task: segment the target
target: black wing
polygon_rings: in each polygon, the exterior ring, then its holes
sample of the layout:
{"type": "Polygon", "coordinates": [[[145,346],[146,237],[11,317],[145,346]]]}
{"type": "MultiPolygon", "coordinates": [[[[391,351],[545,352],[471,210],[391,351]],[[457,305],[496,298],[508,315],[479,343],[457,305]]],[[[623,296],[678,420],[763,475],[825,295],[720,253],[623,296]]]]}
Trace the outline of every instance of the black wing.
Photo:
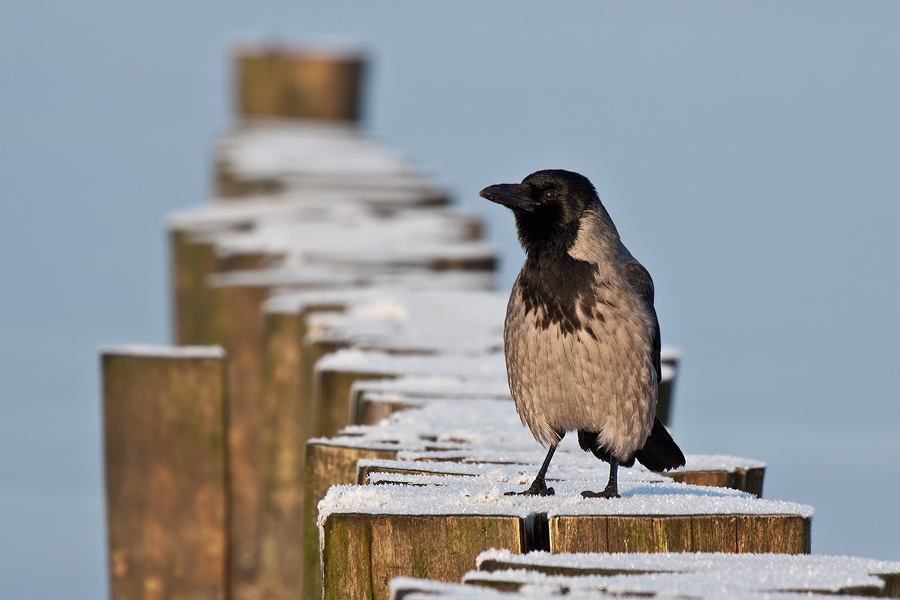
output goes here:
{"type": "Polygon", "coordinates": [[[653,360],[658,376],[658,381],[661,381],[661,361],[660,356],[661,352],[660,331],[654,304],[654,287],[652,279],[649,273],[637,260],[624,263],[622,270],[623,274],[633,289],[642,299],[653,317],[654,325],[654,331],[652,343],[653,347],[653,360]]]}

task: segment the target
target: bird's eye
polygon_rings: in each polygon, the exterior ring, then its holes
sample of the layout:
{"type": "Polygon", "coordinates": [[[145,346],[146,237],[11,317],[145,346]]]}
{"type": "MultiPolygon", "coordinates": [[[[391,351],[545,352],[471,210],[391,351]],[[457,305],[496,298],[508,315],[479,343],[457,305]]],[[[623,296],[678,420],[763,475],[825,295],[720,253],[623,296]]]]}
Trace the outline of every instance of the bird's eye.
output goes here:
{"type": "Polygon", "coordinates": [[[551,188],[552,189],[548,189],[543,192],[542,196],[544,200],[551,200],[555,199],[557,195],[557,191],[555,189],[551,188]]]}

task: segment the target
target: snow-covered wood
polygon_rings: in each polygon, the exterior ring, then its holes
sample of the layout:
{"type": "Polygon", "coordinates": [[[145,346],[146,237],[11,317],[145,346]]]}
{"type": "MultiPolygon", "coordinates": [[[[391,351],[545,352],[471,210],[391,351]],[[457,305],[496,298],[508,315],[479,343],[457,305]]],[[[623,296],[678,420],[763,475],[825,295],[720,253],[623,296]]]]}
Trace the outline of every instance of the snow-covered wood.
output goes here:
{"type": "Polygon", "coordinates": [[[352,191],[386,190],[395,191],[435,191],[435,183],[413,166],[410,161],[399,153],[388,149],[356,127],[342,123],[304,120],[257,120],[234,128],[218,140],[215,151],[217,191],[224,197],[236,197],[264,193],[268,194],[292,190],[338,189],[352,191]]]}
{"type": "Polygon", "coordinates": [[[478,570],[466,574],[464,581],[501,590],[523,589],[529,592],[559,593],[564,589],[572,594],[603,593],[616,596],[689,595],[696,598],[737,597],[743,594],[803,593],[900,597],[900,563],[841,556],[767,554],[653,553],[612,554],[608,553],[578,554],[551,554],[543,552],[522,554],[493,549],[480,555],[477,560],[478,570]]]}
{"type": "Polygon", "coordinates": [[[544,548],[554,551],[590,552],[600,542],[621,552],[647,551],[654,552],[680,551],[798,553],[809,552],[809,529],[811,506],[763,500],[739,491],[658,481],[620,480],[621,499],[581,498],[581,489],[603,489],[605,478],[591,478],[589,472],[554,483],[556,494],[545,498],[504,495],[514,484],[500,468],[473,477],[445,476],[418,476],[402,485],[335,486],[319,504],[319,526],[326,597],[388,597],[387,582],[393,574],[458,582],[459,572],[474,560],[477,549],[495,543],[492,535],[505,531],[503,547],[515,553],[544,548]],[[345,532],[350,531],[363,543],[352,547],[345,532]],[[402,557],[402,561],[382,561],[384,556],[402,557]],[[367,577],[353,576],[367,569],[367,577]]]}

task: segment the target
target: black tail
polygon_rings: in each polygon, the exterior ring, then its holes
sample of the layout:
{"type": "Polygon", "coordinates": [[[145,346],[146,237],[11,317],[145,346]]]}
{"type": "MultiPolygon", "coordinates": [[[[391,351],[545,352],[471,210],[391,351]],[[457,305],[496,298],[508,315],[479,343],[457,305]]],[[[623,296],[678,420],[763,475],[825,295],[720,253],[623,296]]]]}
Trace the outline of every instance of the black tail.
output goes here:
{"type": "MultiPolygon", "coordinates": [[[[659,472],[680,467],[685,465],[685,457],[664,426],[657,418],[650,434],[644,446],[631,457],[626,460],[619,459],[620,466],[627,467],[633,466],[635,459],[651,471],[659,472]]],[[[606,462],[611,462],[611,456],[607,450],[597,444],[598,434],[584,430],[578,430],[578,438],[580,447],[586,451],[590,451],[598,458],[606,462]]]]}
{"type": "Polygon", "coordinates": [[[643,448],[636,452],[635,457],[639,462],[651,471],[659,472],[680,467],[685,465],[685,457],[662,423],[657,418],[650,434],[643,448]]]}

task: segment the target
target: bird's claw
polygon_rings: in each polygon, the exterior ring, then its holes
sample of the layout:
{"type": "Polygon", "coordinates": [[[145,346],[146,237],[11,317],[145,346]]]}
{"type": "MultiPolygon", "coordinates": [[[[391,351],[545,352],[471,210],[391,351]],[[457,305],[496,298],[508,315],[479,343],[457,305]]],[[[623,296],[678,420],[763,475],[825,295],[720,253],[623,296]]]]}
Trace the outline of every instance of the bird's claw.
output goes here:
{"type": "Polygon", "coordinates": [[[546,486],[545,482],[541,481],[535,481],[527,490],[520,492],[513,492],[515,491],[506,492],[505,495],[510,496],[518,495],[529,496],[551,496],[555,494],[554,488],[546,486]]]}
{"type": "Polygon", "coordinates": [[[602,492],[584,491],[580,494],[584,498],[620,498],[621,496],[617,493],[617,489],[614,487],[606,487],[602,492]]]}

